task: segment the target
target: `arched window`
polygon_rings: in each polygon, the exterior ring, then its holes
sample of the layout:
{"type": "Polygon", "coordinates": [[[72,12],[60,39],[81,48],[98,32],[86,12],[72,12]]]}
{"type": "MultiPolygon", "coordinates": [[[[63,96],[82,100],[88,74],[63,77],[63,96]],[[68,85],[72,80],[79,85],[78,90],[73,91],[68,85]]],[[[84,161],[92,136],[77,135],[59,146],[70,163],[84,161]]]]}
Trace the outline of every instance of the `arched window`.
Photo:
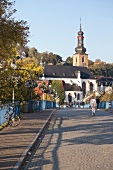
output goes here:
{"type": "Polygon", "coordinates": [[[68,95],[68,101],[69,103],[72,102],[72,94],[70,92],[68,95]]]}
{"type": "Polygon", "coordinates": [[[82,84],[83,96],[84,98],[86,94],[86,83],[84,81],[82,84]]]}
{"type": "Polygon", "coordinates": [[[84,55],[82,58],[82,63],[84,63],[84,55]]]}
{"type": "Polygon", "coordinates": [[[80,100],[80,94],[78,92],[77,96],[77,100],[80,100]]]}
{"type": "Polygon", "coordinates": [[[90,82],[90,92],[93,92],[93,84],[94,83],[90,82]]]}
{"type": "Polygon", "coordinates": [[[74,92],[75,97],[76,99],[76,92],[74,92]]]}
{"type": "Polygon", "coordinates": [[[77,59],[76,57],[76,61],[77,63],[77,59]]]}

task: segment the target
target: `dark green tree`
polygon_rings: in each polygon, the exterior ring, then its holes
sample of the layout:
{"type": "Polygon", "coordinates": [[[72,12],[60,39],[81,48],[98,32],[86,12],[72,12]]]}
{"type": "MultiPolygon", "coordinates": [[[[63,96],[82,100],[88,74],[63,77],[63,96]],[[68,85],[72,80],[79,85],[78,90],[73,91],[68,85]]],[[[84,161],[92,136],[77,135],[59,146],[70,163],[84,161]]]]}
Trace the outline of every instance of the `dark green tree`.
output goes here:
{"type": "Polygon", "coordinates": [[[88,67],[93,74],[99,76],[109,77],[113,77],[113,65],[111,64],[98,64],[96,65],[91,65],[88,67]]]}
{"type": "Polygon", "coordinates": [[[59,99],[59,105],[62,105],[64,103],[65,95],[63,84],[64,83],[60,80],[55,80],[53,81],[52,82],[52,89],[55,89],[56,93],[57,91],[57,96],[59,99]]]}
{"type": "Polygon", "coordinates": [[[92,60],[88,60],[88,67],[95,64],[94,63],[92,60]]]}
{"type": "Polygon", "coordinates": [[[73,57],[69,57],[71,56],[67,57],[67,58],[64,65],[73,65],[73,57]]]}

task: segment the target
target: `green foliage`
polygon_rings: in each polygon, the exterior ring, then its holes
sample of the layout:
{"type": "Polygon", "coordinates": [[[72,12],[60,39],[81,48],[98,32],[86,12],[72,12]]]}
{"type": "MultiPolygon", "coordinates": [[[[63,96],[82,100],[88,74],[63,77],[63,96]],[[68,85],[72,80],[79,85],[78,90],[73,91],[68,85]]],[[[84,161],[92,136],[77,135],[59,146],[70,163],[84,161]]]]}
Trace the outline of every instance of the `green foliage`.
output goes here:
{"type": "Polygon", "coordinates": [[[27,39],[29,35],[29,27],[27,26],[27,22],[22,20],[16,21],[15,18],[12,17],[13,15],[16,11],[16,9],[13,9],[14,3],[15,2],[11,2],[8,0],[1,0],[0,3],[0,61],[2,61],[6,62],[8,58],[9,58],[15,55],[16,53],[16,49],[15,49],[17,45],[24,46],[28,41],[27,39]]]}
{"type": "Polygon", "coordinates": [[[9,87],[10,86],[12,88],[19,88],[21,84],[21,77],[19,76],[15,76],[17,75],[13,76],[15,75],[11,76],[8,78],[9,87]]]}
{"type": "Polygon", "coordinates": [[[43,74],[43,72],[44,68],[41,66],[39,66],[39,62],[38,62],[37,58],[31,57],[33,58],[27,57],[29,58],[26,58],[22,60],[20,59],[16,61],[16,64],[19,69],[26,69],[21,71],[23,74],[23,78],[24,76],[26,80],[30,78],[30,74],[26,71],[24,70],[28,70],[31,74],[33,78],[34,79],[38,79],[39,76],[43,74]]]}
{"type": "Polygon", "coordinates": [[[51,51],[50,53],[46,51],[47,52],[39,53],[38,50],[34,47],[30,48],[29,48],[28,52],[28,56],[31,58],[33,58],[37,59],[38,63],[39,66],[41,59],[44,65],[45,64],[51,64],[55,65],[61,63],[62,61],[62,57],[57,54],[53,54],[51,51]]]}
{"type": "Polygon", "coordinates": [[[33,58],[31,57],[37,58],[38,54],[39,54],[36,48],[32,47],[33,48],[30,48],[28,53],[29,57],[30,57],[33,58]]]}
{"type": "Polygon", "coordinates": [[[43,52],[41,55],[40,60],[42,56],[43,58],[43,60],[45,64],[53,63],[51,64],[55,65],[60,62],[62,61],[62,57],[58,56],[60,55],[54,54],[52,52],[48,53],[49,52],[43,52]]]}
{"type": "Polygon", "coordinates": [[[113,65],[111,64],[100,64],[96,65],[91,65],[89,66],[89,70],[95,75],[99,76],[112,77],[113,77],[113,65]]]}
{"type": "Polygon", "coordinates": [[[56,80],[52,81],[52,89],[56,89],[55,90],[57,93],[58,98],[59,96],[59,103],[60,105],[64,103],[65,95],[64,89],[63,88],[62,81],[60,80],[56,80]]]}
{"type": "Polygon", "coordinates": [[[71,56],[67,57],[67,58],[64,65],[73,65],[73,57],[69,57],[71,56]]]}
{"type": "Polygon", "coordinates": [[[32,77],[32,81],[35,82],[37,81],[39,76],[43,73],[43,67],[38,65],[37,59],[28,57],[28,58],[21,60],[17,60],[16,65],[17,63],[18,70],[15,70],[8,66],[7,69],[8,70],[2,70],[2,74],[0,74],[0,80],[1,78],[0,85],[0,100],[11,101],[12,99],[12,95],[13,89],[14,87],[15,95],[15,100],[29,100],[30,98],[31,90],[32,92],[32,99],[39,99],[39,95],[35,93],[34,89],[29,88],[25,87],[25,85],[26,81],[31,79],[32,77]]]}
{"type": "Polygon", "coordinates": [[[94,64],[95,63],[91,60],[88,60],[88,67],[94,64]]]}

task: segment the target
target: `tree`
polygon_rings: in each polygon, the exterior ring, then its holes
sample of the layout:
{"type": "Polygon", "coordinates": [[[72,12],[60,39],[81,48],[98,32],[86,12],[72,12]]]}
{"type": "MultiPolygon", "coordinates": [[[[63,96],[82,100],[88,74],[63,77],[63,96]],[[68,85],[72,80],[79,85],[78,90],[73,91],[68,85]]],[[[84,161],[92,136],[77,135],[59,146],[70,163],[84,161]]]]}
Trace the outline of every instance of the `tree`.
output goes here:
{"type": "Polygon", "coordinates": [[[37,49],[35,47],[31,47],[33,48],[30,48],[28,53],[29,57],[35,57],[36,58],[38,53],[37,49]]]}
{"type": "MultiPolygon", "coordinates": [[[[22,60],[17,60],[16,62],[17,68],[21,69],[22,68],[26,70],[30,70],[29,71],[32,75],[32,76],[35,80],[38,79],[39,76],[43,74],[43,70],[45,69],[41,66],[40,67],[38,61],[35,57],[31,58],[30,57],[26,58],[22,60]]],[[[27,80],[29,78],[29,74],[25,71],[22,71],[24,75],[23,75],[27,80]]]]}
{"type": "Polygon", "coordinates": [[[59,96],[59,103],[60,105],[64,103],[65,95],[65,93],[63,87],[63,82],[60,80],[56,80],[52,81],[52,89],[56,89],[55,90],[57,93],[58,98],[59,96]]]}
{"type": "Polygon", "coordinates": [[[102,64],[100,65],[91,65],[89,66],[89,70],[95,75],[109,77],[113,77],[113,65],[111,64],[102,64]]]}
{"type": "Polygon", "coordinates": [[[1,0],[0,3],[0,61],[4,61],[4,63],[6,63],[7,59],[16,55],[17,49],[17,45],[24,46],[28,41],[27,39],[29,35],[29,27],[27,26],[27,22],[22,20],[18,21],[14,20],[16,19],[12,17],[13,15],[16,11],[16,9],[13,9],[13,6],[15,2],[11,2],[8,0],[1,0]]]}
{"type": "Polygon", "coordinates": [[[92,60],[88,60],[88,66],[94,65],[94,62],[92,60]]]}
{"type": "Polygon", "coordinates": [[[100,59],[96,59],[95,62],[100,63],[102,61],[100,59]]]}
{"type": "MultiPolygon", "coordinates": [[[[38,66],[38,63],[36,58],[28,58],[30,57],[23,59],[24,60],[18,59],[16,62],[17,68],[19,69],[15,70],[10,67],[10,65],[7,66],[7,70],[3,70],[2,72],[2,76],[0,86],[0,100],[3,101],[12,100],[12,92],[13,90],[12,85],[13,77],[17,78],[20,77],[21,77],[21,83],[19,88],[19,90],[17,86],[15,86],[16,84],[14,84],[15,95],[15,100],[28,100],[30,99],[30,95],[31,89],[26,87],[25,86],[26,81],[32,80],[37,82],[39,76],[42,75],[43,71],[43,67],[42,66],[38,66]]],[[[36,95],[35,92],[33,88],[32,89],[32,99],[37,99],[39,97],[37,93],[36,95]]],[[[15,83],[15,81],[13,82],[15,83]]]]}
{"type": "Polygon", "coordinates": [[[73,61],[73,58],[69,56],[66,60],[65,63],[65,65],[72,65],[73,61]]]}
{"type": "Polygon", "coordinates": [[[29,49],[29,47],[28,46],[22,47],[21,46],[17,46],[17,48],[16,59],[20,59],[21,58],[22,59],[28,57],[29,49]]]}

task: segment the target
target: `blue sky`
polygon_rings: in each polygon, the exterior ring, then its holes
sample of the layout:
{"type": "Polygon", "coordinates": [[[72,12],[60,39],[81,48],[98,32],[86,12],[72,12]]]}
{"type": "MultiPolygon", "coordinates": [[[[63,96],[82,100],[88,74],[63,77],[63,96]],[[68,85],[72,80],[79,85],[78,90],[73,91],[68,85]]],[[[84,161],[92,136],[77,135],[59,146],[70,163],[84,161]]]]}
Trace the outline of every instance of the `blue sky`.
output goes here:
{"type": "Polygon", "coordinates": [[[113,63],[113,0],[16,0],[15,6],[14,6],[17,10],[15,16],[17,20],[26,20],[30,28],[30,35],[29,40],[31,41],[27,44],[30,48],[34,47],[40,52],[46,52],[44,51],[52,52],[61,56],[64,61],[68,56],[72,56],[75,52],[75,48],[77,45],[77,34],[79,30],[80,26],[80,19],[81,17],[82,28],[84,35],[84,46],[87,50],[86,52],[89,56],[89,60],[95,61],[95,59],[100,59],[109,63],[113,63]]]}

